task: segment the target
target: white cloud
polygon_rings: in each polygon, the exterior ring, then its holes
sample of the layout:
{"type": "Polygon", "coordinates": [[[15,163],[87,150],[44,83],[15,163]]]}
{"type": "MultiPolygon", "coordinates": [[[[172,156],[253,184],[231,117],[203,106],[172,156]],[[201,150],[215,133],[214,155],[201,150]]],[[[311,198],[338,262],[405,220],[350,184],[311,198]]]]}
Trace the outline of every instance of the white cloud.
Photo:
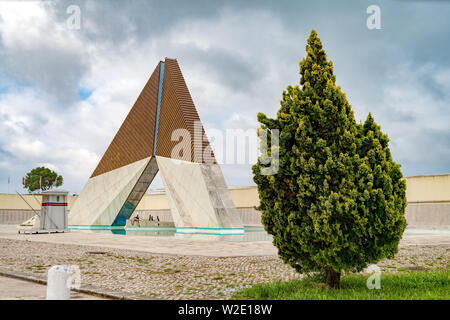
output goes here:
{"type": "MultiPolygon", "coordinates": [[[[283,91],[287,85],[298,83],[298,62],[304,56],[305,37],[311,29],[311,22],[295,21],[262,5],[256,9],[230,6],[223,10],[217,9],[218,14],[172,20],[156,31],[144,29],[145,25],[137,24],[127,17],[119,22],[88,18],[90,12],[102,13],[102,3],[86,2],[82,8],[82,31],[67,31],[64,16],[57,16],[57,8],[46,2],[0,2],[0,65],[8,83],[8,91],[0,94],[0,179],[8,174],[16,175],[17,181],[34,166],[45,164],[58,170],[65,178],[65,188],[78,193],[101,157],[159,60],[169,57],[178,58],[185,78],[201,118],[207,128],[227,129],[238,128],[246,129],[257,127],[256,114],[263,111],[270,117],[274,117],[283,91]],[[87,99],[80,101],[77,96],[80,87],[93,92],[87,99]],[[120,31],[123,37],[114,36],[120,31]]],[[[317,22],[324,32],[325,51],[337,54],[328,58],[340,63],[336,66],[338,82],[348,94],[357,115],[372,111],[383,131],[389,134],[393,153],[409,174],[428,166],[433,170],[449,170],[443,163],[449,157],[448,144],[444,140],[448,135],[450,69],[438,67],[436,63],[423,63],[421,67],[413,63],[386,68],[389,72],[379,71],[377,63],[386,58],[377,56],[379,42],[360,43],[353,39],[337,37],[339,31],[328,31],[325,24],[317,22]],[[369,80],[375,89],[368,100],[369,80]],[[373,63],[367,58],[376,56],[373,63]],[[361,74],[353,74],[362,68],[361,74]],[[374,81],[373,77],[386,82],[374,81]]],[[[223,166],[225,178],[232,185],[252,183],[250,165],[223,166]]],[[[156,7],[151,13],[157,19],[158,12],[156,7]]],[[[152,188],[162,186],[160,180],[152,188]]],[[[0,190],[6,189],[0,180],[0,190]]]]}
{"type": "MultiPolygon", "coordinates": [[[[440,81],[450,73],[450,69],[443,69],[433,64],[427,64],[420,66],[404,63],[392,69],[388,79],[384,84],[379,100],[370,103],[375,119],[382,127],[382,131],[388,134],[391,140],[390,145],[395,160],[403,165],[403,172],[407,175],[413,175],[419,170],[426,173],[444,173],[447,168],[450,157],[450,147],[446,138],[450,138],[450,115],[448,111],[449,101],[440,95],[438,85],[429,82],[433,80],[440,81]],[[424,167],[425,162],[429,167],[424,167]]],[[[448,84],[443,80],[442,85],[445,91],[448,84]]]]}

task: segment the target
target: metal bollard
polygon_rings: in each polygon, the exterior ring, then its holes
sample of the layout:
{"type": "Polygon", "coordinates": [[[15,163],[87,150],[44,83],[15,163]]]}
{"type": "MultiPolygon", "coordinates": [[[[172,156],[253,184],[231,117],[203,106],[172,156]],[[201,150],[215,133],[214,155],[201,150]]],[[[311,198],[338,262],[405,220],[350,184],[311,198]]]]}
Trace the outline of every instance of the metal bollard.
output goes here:
{"type": "Polygon", "coordinates": [[[47,289],[47,300],[66,300],[70,299],[70,286],[68,281],[71,275],[70,269],[66,266],[57,265],[50,268],[48,272],[47,289]]]}

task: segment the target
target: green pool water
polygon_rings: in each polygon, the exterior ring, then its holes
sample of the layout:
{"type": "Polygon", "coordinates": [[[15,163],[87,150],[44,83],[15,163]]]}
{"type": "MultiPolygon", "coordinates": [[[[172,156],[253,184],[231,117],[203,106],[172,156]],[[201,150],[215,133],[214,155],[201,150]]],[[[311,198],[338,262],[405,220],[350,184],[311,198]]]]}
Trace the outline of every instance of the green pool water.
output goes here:
{"type": "Polygon", "coordinates": [[[244,234],[220,234],[196,232],[197,233],[178,233],[175,227],[127,227],[123,229],[114,229],[76,230],[76,232],[103,233],[110,234],[143,236],[164,237],[168,237],[184,239],[201,240],[208,240],[231,241],[238,242],[261,241],[272,241],[272,237],[265,231],[263,227],[255,226],[244,227],[244,234]]]}

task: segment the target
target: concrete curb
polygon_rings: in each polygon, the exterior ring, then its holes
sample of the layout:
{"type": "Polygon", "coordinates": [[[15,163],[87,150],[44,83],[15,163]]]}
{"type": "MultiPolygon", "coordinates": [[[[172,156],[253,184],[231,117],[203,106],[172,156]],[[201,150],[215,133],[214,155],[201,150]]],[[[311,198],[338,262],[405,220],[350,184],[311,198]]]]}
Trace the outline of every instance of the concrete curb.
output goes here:
{"type": "MultiPolygon", "coordinates": [[[[125,292],[111,290],[97,287],[89,285],[83,285],[78,289],[72,289],[72,291],[105,298],[116,300],[160,300],[158,299],[134,294],[125,292]]],[[[45,277],[32,275],[26,273],[0,268],[0,276],[33,282],[45,285],[48,283],[45,277]]]]}

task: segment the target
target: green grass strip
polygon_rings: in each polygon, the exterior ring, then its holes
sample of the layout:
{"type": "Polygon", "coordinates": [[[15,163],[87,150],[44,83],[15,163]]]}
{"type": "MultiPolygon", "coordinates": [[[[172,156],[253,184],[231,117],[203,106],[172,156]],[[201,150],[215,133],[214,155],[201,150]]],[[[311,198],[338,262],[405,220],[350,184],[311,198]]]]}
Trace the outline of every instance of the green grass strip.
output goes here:
{"type": "Polygon", "coordinates": [[[410,271],[395,273],[382,273],[380,281],[381,288],[369,290],[366,284],[369,275],[353,274],[345,276],[341,279],[341,289],[329,289],[322,276],[312,276],[299,280],[258,285],[236,292],[231,299],[284,300],[427,300],[431,299],[435,300],[439,299],[450,300],[450,270],[437,270],[424,272],[416,271],[410,271]]]}

